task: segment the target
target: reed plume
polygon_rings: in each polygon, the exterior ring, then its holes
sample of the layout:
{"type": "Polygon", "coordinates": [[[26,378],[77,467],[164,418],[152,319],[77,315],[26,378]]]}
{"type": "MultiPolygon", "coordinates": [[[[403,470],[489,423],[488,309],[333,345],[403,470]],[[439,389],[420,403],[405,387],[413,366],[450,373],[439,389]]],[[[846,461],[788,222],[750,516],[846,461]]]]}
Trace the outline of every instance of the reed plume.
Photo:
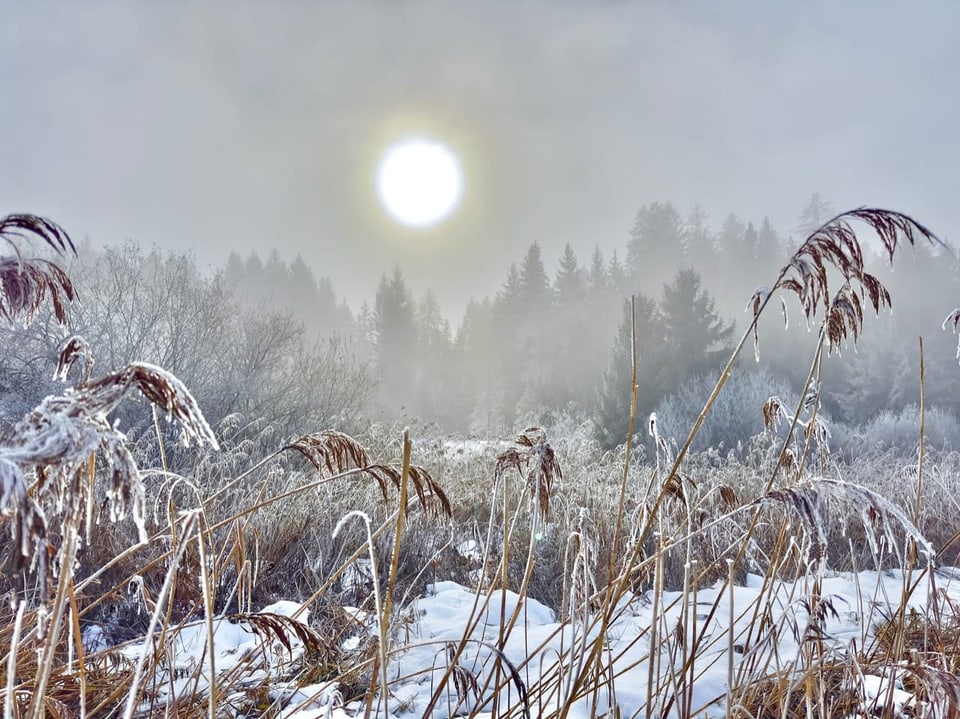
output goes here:
{"type": "Polygon", "coordinates": [[[49,295],[55,317],[62,326],[67,320],[67,305],[76,298],[75,288],[67,273],[55,262],[37,258],[27,258],[22,253],[17,241],[28,241],[34,238],[40,239],[52,248],[57,254],[76,253],[74,244],[65,231],[56,224],[44,218],[28,214],[12,214],[0,219],[0,238],[14,251],[14,256],[0,256],[0,320],[10,326],[29,325],[49,295]]]}

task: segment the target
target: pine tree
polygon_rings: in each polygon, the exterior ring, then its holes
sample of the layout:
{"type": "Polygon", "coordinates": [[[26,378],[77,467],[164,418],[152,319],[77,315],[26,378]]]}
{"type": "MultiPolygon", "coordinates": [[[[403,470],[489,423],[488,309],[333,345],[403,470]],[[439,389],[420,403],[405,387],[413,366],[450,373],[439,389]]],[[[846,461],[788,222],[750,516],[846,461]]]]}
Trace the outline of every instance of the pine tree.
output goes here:
{"type": "Polygon", "coordinates": [[[588,276],[587,283],[588,293],[594,302],[601,303],[605,301],[610,284],[610,279],[600,247],[596,245],[591,258],[591,264],[588,276]]]}
{"type": "Polygon", "coordinates": [[[716,240],[716,244],[718,255],[718,266],[725,281],[729,281],[738,276],[742,275],[743,268],[739,260],[739,251],[742,246],[743,236],[747,226],[733,213],[729,213],[722,224],[716,240]]]}
{"type": "Polygon", "coordinates": [[[676,389],[682,381],[721,366],[732,350],[731,341],[735,324],[724,322],[716,311],[714,299],[701,287],[701,275],[691,268],[683,268],[676,274],[672,283],[664,286],[660,307],[665,331],[664,357],[665,361],[663,394],[668,394],[676,389]]]}
{"type": "Polygon", "coordinates": [[[616,298],[620,301],[629,294],[629,283],[625,266],[619,260],[615,249],[610,260],[608,269],[609,285],[611,296],[616,298]]]}
{"type": "Polygon", "coordinates": [[[297,255],[287,271],[287,285],[279,299],[285,303],[299,319],[303,320],[308,328],[320,334],[326,334],[325,330],[336,307],[335,300],[327,306],[321,306],[316,280],[312,272],[300,255],[297,255]]]}
{"type": "Polygon", "coordinates": [[[798,218],[797,231],[800,237],[800,242],[837,214],[833,204],[823,199],[819,193],[814,193],[798,218]]]}
{"type": "Polygon", "coordinates": [[[740,257],[747,267],[754,267],[759,256],[760,237],[758,232],[752,222],[748,222],[743,234],[741,238],[740,257]]]}
{"type": "Polygon", "coordinates": [[[707,223],[708,215],[700,205],[695,205],[689,214],[685,223],[683,239],[684,254],[686,263],[695,267],[702,271],[715,266],[717,254],[707,223]]]}
{"type": "Polygon", "coordinates": [[[266,298],[265,288],[264,265],[258,254],[254,250],[247,258],[244,262],[243,282],[238,289],[243,299],[259,301],[266,298]]]}
{"type": "Polygon", "coordinates": [[[417,350],[417,338],[413,299],[398,266],[389,279],[383,274],[377,290],[373,311],[373,321],[376,349],[375,354],[381,382],[381,393],[386,411],[396,414],[406,407],[411,400],[410,394],[416,376],[417,350]]]}
{"type": "Polygon", "coordinates": [[[428,289],[424,296],[417,305],[416,316],[418,341],[420,346],[428,355],[441,356],[449,352],[452,344],[449,322],[444,318],[438,301],[433,291],[428,289]]]}
{"type": "Polygon", "coordinates": [[[243,282],[245,273],[244,264],[243,260],[237,252],[231,250],[223,274],[226,289],[231,292],[236,292],[243,282]]]}
{"type": "Polygon", "coordinates": [[[550,344],[552,325],[549,321],[552,315],[553,292],[543,264],[540,246],[535,242],[528,247],[517,272],[513,266],[498,297],[498,318],[501,328],[500,340],[502,373],[505,390],[504,412],[510,424],[516,417],[516,402],[523,395],[535,401],[545,398],[545,389],[550,371],[550,365],[556,354],[550,344]]]}
{"type": "MultiPolygon", "coordinates": [[[[544,340],[553,350],[543,361],[549,363],[545,397],[549,409],[575,408],[581,409],[590,399],[583,396],[583,385],[592,379],[595,358],[593,330],[598,319],[594,314],[597,308],[592,302],[587,292],[587,273],[580,266],[571,247],[568,243],[560,260],[559,267],[554,285],[557,311],[545,319],[542,324],[546,330],[544,340]]],[[[607,337],[598,338],[602,343],[607,337]]]]}
{"type": "Polygon", "coordinates": [[[263,282],[262,287],[264,295],[274,306],[291,305],[291,299],[289,292],[290,286],[290,275],[288,267],[281,258],[278,251],[273,249],[263,269],[263,282]]]}
{"type": "Polygon", "coordinates": [[[759,277],[771,277],[770,282],[787,261],[786,249],[768,217],[764,217],[758,233],[757,256],[757,271],[759,277]]]}
{"type": "Polygon", "coordinates": [[[417,373],[415,380],[415,403],[414,412],[422,419],[448,425],[452,408],[447,401],[449,388],[454,381],[453,345],[449,323],[443,316],[435,294],[429,289],[416,305],[417,373]]]}
{"type": "Polygon", "coordinates": [[[568,242],[560,259],[559,268],[554,283],[554,290],[558,305],[567,308],[578,305],[583,302],[585,286],[585,273],[579,264],[576,255],[568,242]]]}
{"type": "Polygon", "coordinates": [[[957,305],[960,297],[960,263],[950,251],[919,244],[910,253],[899,258],[894,272],[888,271],[886,257],[872,259],[873,271],[890,275],[883,279],[892,296],[893,313],[882,313],[879,318],[870,317],[855,351],[843,351],[840,386],[835,394],[841,401],[842,417],[853,423],[864,423],[883,410],[900,411],[907,405],[919,403],[919,337],[923,338],[924,360],[924,389],[928,404],[945,407],[955,412],[960,408],[960,372],[956,357],[956,339],[942,328],[945,315],[957,305]]]}
{"type": "Polygon", "coordinates": [[[551,304],[552,294],[549,280],[544,267],[541,249],[538,243],[534,242],[529,247],[520,265],[519,278],[519,283],[521,302],[521,310],[525,317],[548,310],[551,304]]]}
{"type": "Polygon", "coordinates": [[[468,416],[460,417],[459,428],[488,437],[497,435],[502,423],[502,405],[505,400],[500,350],[502,341],[498,327],[498,314],[494,305],[488,298],[481,302],[471,299],[467,306],[457,331],[454,346],[454,355],[459,365],[458,380],[451,389],[456,398],[456,406],[470,410],[468,416]]]}
{"type": "Polygon", "coordinates": [[[356,351],[360,356],[365,357],[374,356],[376,353],[376,328],[372,309],[367,301],[363,301],[359,310],[353,326],[353,341],[356,351]]]}
{"type": "Polygon", "coordinates": [[[918,382],[918,366],[915,347],[901,335],[892,317],[883,316],[878,318],[870,317],[866,323],[866,330],[859,340],[857,352],[847,352],[842,350],[840,380],[834,386],[831,397],[844,420],[853,424],[864,424],[882,411],[900,412],[910,401],[916,401],[918,382]]]}
{"type": "Polygon", "coordinates": [[[627,246],[626,268],[628,276],[634,288],[642,288],[651,286],[662,278],[671,275],[683,263],[683,226],[680,214],[671,203],[655,202],[641,208],[637,215],[627,246]]]}
{"type": "Polygon", "coordinates": [[[496,309],[497,313],[505,318],[513,317],[520,310],[522,301],[521,292],[521,285],[520,274],[516,264],[511,262],[506,279],[498,292],[496,300],[496,309]]]}

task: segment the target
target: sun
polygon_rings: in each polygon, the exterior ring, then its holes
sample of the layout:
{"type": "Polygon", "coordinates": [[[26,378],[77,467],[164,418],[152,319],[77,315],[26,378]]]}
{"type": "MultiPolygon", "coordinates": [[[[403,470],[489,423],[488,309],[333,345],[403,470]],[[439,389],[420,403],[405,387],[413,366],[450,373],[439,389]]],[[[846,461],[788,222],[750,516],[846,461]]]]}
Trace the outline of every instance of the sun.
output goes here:
{"type": "Polygon", "coordinates": [[[429,139],[415,138],[402,141],[390,146],[380,160],[376,181],[377,193],[382,206],[396,222],[414,228],[426,228],[442,222],[456,209],[461,199],[463,188],[463,178],[459,162],[455,154],[441,143],[429,139]]]}

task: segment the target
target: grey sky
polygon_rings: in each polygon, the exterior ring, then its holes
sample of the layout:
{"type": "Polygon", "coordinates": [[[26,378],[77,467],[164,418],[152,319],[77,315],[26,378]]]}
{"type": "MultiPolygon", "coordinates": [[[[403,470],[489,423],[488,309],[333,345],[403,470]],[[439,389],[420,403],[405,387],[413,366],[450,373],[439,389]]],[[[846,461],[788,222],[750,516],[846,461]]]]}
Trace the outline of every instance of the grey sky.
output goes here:
{"type": "Polygon", "coordinates": [[[585,263],[596,243],[606,252],[624,245],[637,208],[653,200],[671,200],[685,213],[698,201],[716,228],[729,210],[754,221],[767,215],[786,233],[812,192],[819,192],[839,209],[867,203],[907,211],[945,236],[955,238],[960,212],[957,202],[960,2],[909,2],[400,2],[140,3],[27,4],[0,0],[0,212],[33,211],[56,219],[74,235],[109,244],[131,237],[143,243],[194,251],[204,263],[220,264],[230,250],[302,256],[354,305],[372,296],[381,273],[398,263],[417,294],[432,286],[451,312],[458,313],[468,297],[492,294],[531,240],[541,242],[549,272],[568,240],[585,263]],[[389,223],[373,198],[373,171],[378,154],[392,136],[417,131],[433,134],[461,153],[469,194],[456,218],[429,233],[402,230],[389,223]]]}

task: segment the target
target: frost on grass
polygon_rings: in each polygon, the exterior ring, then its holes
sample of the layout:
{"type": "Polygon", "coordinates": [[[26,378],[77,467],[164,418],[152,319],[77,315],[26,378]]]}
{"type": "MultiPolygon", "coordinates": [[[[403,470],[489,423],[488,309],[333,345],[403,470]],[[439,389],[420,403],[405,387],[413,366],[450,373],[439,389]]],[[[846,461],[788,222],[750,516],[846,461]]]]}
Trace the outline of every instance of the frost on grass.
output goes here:
{"type": "MultiPolygon", "coordinates": [[[[131,515],[137,527],[141,541],[146,539],[144,523],[144,493],[140,474],[124,433],[110,423],[108,415],[134,388],[181,425],[185,442],[196,442],[218,448],[218,444],[196,401],[180,380],[165,370],[146,363],[132,363],[95,381],[82,381],[59,396],[49,396],[0,439],[0,512],[12,516],[11,529],[21,566],[32,562],[44,590],[47,573],[47,553],[45,548],[48,519],[46,511],[51,508],[61,519],[61,533],[79,525],[87,505],[95,468],[95,458],[99,453],[109,468],[110,480],[107,490],[112,521],[131,515]]],[[[74,362],[85,356],[83,339],[70,339],[61,355],[57,375],[65,376],[74,362]]],[[[92,357],[83,360],[87,370],[92,369],[92,357]]]]}
{"type": "Polygon", "coordinates": [[[888,547],[898,546],[892,529],[897,525],[905,535],[914,541],[928,563],[933,563],[937,552],[902,509],[878,493],[865,487],[840,480],[825,478],[818,478],[794,487],[773,490],[754,502],[759,506],[781,504],[799,519],[805,530],[804,548],[808,566],[816,575],[821,576],[826,566],[828,544],[827,540],[831,508],[840,509],[842,513],[852,513],[861,519],[868,541],[875,556],[881,555],[879,538],[882,534],[888,547]]]}

